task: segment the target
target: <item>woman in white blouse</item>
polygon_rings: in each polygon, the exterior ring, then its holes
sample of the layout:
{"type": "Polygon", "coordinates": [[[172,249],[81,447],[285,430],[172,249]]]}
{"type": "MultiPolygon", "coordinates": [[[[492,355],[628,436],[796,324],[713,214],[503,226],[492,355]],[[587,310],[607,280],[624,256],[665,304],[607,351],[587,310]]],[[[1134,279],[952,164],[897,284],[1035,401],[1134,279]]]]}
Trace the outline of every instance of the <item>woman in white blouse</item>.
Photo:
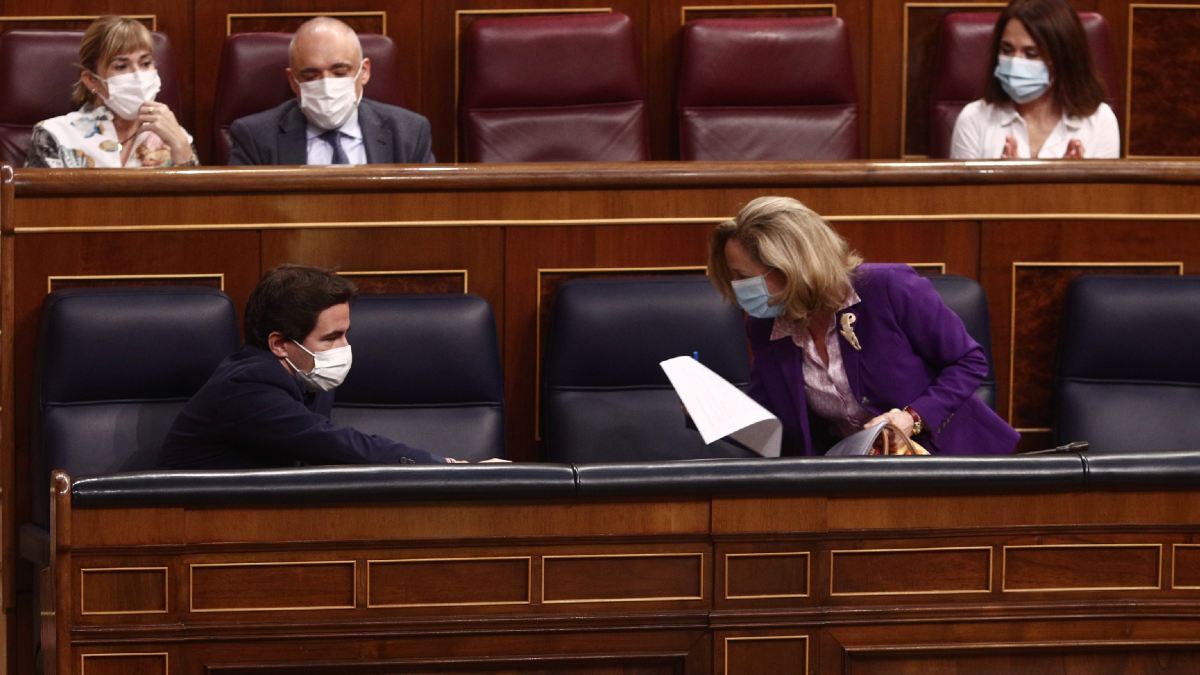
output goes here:
{"type": "Polygon", "coordinates": [[[107,15],[93,22],[85,32],[80,44],[80,79],[75,85],[71,98],[79,110],[40,122],[33,129],[26,165],[32,167],[63,168],[184,166],[197,164],[191,136],[183,129],[168,106],[154,100],[161,86],[152,50],[152,37],[148,29],[137,20],[107,15]]]}
{"type": "Polygon", "coordinates": [[[1075,11],[1063,0],[1012,0],[1001,14],[993,30],[992,55],[984,97],[965,106],[956,121],[951,144],[951,159],[988,159],[1119,158],[1119,128],[1113,111],[1103,100],[1105,91],[1095,71],[1084,31],[1075,11]]]}

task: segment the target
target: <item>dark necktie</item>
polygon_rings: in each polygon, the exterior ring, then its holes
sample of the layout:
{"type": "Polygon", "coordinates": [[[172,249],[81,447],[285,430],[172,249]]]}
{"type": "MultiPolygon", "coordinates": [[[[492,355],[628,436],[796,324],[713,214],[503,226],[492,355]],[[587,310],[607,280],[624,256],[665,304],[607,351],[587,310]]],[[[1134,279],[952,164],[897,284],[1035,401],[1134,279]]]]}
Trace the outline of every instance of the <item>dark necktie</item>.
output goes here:
{"type": "Polygon", "coordinates": [[[323,140],[329,144],[332,150],[332,157],[331,164],[336,165],[343,165],[348,164],[348,159],[341,146],[339,140],[341,133],[337,130],[329,130],[318,136],[323,140]]]}

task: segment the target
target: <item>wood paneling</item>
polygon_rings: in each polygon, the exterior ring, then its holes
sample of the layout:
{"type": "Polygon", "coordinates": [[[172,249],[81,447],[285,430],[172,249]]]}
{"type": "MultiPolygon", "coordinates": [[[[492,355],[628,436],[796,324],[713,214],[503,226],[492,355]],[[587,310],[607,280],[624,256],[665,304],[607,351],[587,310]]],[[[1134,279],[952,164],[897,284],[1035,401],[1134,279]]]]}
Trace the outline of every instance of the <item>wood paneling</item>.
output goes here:
{"type": "Polygon", "coordinates": [[[830,595],[835,596],[876,597],[880,596],[964,593],[988,593],[991,589],[992,561],[991,548],[948,548],[929,548],[866,550],[835,550],[830,552],[830,595]]]}
{"type": "Polygon", "coordinates": [[[1003,553],[1003,592],[1056,591],[1097,591],[1158,589],[1162,587],[1161,565],[1162,559],[1162,546],[1155,544],[1091,544],[1045,545],[1005,546],[1003,553]]]}
{"type": "Polygon", "coordinates": [[[189,567],[190,612],[239,612],[277,610],[310,611],[354,609],[356,602],[356,566],[354,561],[256,561],[240,563],[195,563],[189,567]]]}
{"type": "Polygon", "coordinates": [[[1200,33],[1200,4],[1137,4],[1129,6],[1131,15],[1128,84],[1127,144],[1129,156],[1175,156],[1200,157],[1200,141],[1192,131],[1190,122],[1200,113],[1200,96],[1183,83],[1200,82],[1200,45],[1194,37],[1200,33]]]}
{"type": "Polygon", "coordinates": [[[532,601],[530,584],[532,561],[531,557],[491,557],[485,558],[379,560],[368,562],[368,589],[367,603],[369,607],[403,607],[436,606],[461,607],[476,605],[526,604],[532,601]],[[486,578],[486,583],[478,583],[486,578]]]}

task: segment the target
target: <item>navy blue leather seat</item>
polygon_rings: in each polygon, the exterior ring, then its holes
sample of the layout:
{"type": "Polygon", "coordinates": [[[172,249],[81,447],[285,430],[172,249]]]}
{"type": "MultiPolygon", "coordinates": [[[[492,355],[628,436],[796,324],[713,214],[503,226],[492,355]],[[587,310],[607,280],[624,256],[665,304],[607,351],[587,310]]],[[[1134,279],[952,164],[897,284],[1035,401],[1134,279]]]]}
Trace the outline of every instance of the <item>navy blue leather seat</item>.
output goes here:
{"type": "Polygon", "coordinates": [[[1056,435],[1059,443],[1088,441],[1091,452],[1200,449],[1200,319],[1200,277],[1126,276],[1083,276],[1070,283],[1065,302],[1056,386],[1056,435]]]}
{"type": "Polygon", "coordinates": [[[494,317],[487,300],[469,294],[414,294],[410,295],[362,295],[353,300],[350,337],[355,361],[344,384],[337,389],[332,418],[336,423],[383,436],[445,456],[474,461],[492,457],[504,457],[504,409],[503,382],[494,317]]]}
{"type": "MultiPolygon", "coordinates": [[[[35,419],[31,455],[33,505],[32,520],[36,527],[45,528],[49,521],[48,488],[52,469],[62,469],[74,475],[101,474],[151,468],[168,429],[185,403],[206,381],[219,363],[239,346],[236,312],[232,301],[219,290],[197,287],[136,287],[75,289],[53,292],[45,298],[39,327],[33,395],[35,419]]],[[[36,543],[28,553],[38,556],[36,543]]]]}
{"type": "Polygon", "coordinates": [[[749,380],[748,352],[740,310],[724,301],[704,276],[690,276],[644,280],[573,280],[562,285],[555,298],[544,365],[542,416],[546,460],[564,462],[637,461],[672,459],[754,456],[748,451],[721,441],[706,447],[697,431],[686,427],[680,401],[658,364],[669,358],[697,353],[701,362],[736,385],[745,386],[749,380]]]}
{"type": "Polygon", "coordinates": [[[990,331],[990,322],[986,295],[981,285],[976,281],[967,277],[952,275],[932,275],[928,278],[947,306],[961,318],[968,332],[982,347],[987,358],[988,372],[986,378],[977,390],[975,394],[991,408],[996,409],[996,381],[992,351],[990,331]]]}

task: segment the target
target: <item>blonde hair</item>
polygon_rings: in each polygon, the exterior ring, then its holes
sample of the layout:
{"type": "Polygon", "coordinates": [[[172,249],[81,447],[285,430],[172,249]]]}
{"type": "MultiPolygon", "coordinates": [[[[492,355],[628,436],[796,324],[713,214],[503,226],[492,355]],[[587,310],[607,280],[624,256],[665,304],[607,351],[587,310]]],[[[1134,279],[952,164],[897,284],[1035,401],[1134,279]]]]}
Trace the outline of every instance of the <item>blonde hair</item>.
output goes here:
{"type": "Polygon", "coordinates": [[[796,321],[806,321],[813,312],[836,312],[850,293],[853,273],[863,259],[819,215],[796,200],[788,197],[764,196],[749,202],[736,217],[717,226],[710,238],[708,273],[714,286],[728,301],[737,301],[731,286],[733,277],[725,257],[725,247],[729,240],[737,240],[755,260],[781,273],[785,281],[783,289],[774,299],[773,304],[783,304],[783,316],[796,321]]]}
{"type": "MultiPolygon", "coordinates": [[[[139,50],[153,50],[152,36],[148,28],[138,20],[116,16],[103,16],[94,21],[86,30],[80,43],[79,56],[79,66],[98,77],[102,71],[115,56],[139,50]]],[[[75,84],[72,93],[72,101],[77,108],[89,102],[95,103],[95,96],[88,88],[81,77],[75,84]]]]}

